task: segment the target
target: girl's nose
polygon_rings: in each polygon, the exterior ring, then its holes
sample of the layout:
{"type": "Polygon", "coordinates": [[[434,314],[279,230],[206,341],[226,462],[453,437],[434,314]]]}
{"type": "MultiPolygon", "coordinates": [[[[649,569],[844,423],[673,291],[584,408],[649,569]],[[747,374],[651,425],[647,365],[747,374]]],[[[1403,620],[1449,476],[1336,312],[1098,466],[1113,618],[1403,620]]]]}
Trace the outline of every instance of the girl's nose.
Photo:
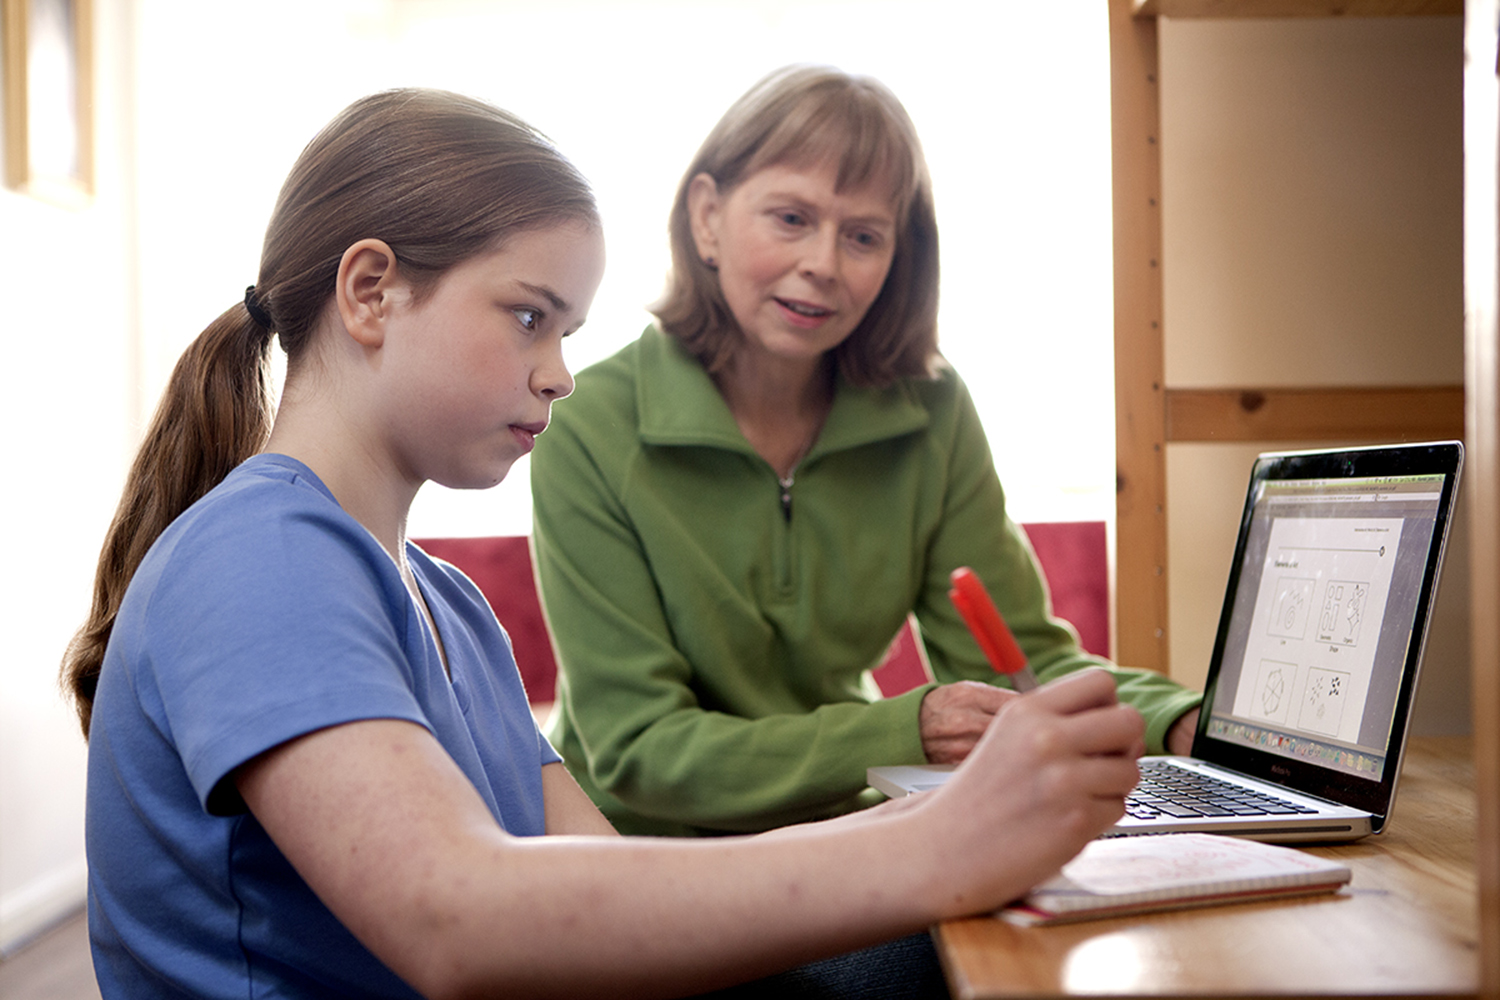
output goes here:
{"type": "Polygon", "coordinates": [[[533,390],[537,395],[551,402],[569,396],[574,388],[574,380],[566,365],[559,345],[556,350],[549,353],[547,360],[533,370],[531,382],[533,390]]]}

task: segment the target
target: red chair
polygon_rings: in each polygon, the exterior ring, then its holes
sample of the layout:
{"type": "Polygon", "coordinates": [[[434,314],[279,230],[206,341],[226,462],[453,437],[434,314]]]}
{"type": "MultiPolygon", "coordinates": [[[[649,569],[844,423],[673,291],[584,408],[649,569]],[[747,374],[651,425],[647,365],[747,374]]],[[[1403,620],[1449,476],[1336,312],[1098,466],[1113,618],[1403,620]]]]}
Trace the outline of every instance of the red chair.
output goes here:
{"type": "MultiPolygon", "coordinates": [[[[465,538],[436,538],[415,540],[427,553],[456,565],[475,582],[510,635],[528,697],[533,704],[551,703],[555,696],[556,662],[535,585],[528,540],[524,535],[465,538]]],[[[1051,589],[1054,613],[1074,625],[1084,649],[1103,657],[1109,654],[1108,581],[1106,526],[1103,521],[1023,524],[1051,589]]],[[[897,635],[884,663],[873,674],[878,685],[887,698],[929,681],[929,673],[908,625],[897,635]]]]}

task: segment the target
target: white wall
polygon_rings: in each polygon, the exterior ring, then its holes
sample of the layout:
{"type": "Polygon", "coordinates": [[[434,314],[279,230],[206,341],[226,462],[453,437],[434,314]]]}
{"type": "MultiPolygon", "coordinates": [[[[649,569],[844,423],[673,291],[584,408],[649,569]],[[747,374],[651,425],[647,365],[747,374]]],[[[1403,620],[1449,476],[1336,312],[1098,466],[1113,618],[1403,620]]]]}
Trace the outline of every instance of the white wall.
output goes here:
{"type": "Polygon", "coordinates": [[[0,299],[4,304],[7,391],[0,393],[0,424],[7,433],[3,504],[7,570],[0,579],[0,631],[7,637],[5,657],[0,658],[0,954],[80,902],[84,883],[82,841],[84,744],[71,711],[58,695],[57,671],[63,648],[87,611],[94,562],[123,477],[126,455],[135,435],[131,382],[135,339],[132,255],[130,57],[128,3],[97,3],[96,106],[97,193],[88,207],[72,211],[0,188],[0,299]]]}
{"type": "MultiPolygon", "coordinates": [[[[1462,384],[1462,21],[1461,17],[1240,21],[1161,21],[1165,376],[1171,387],[1405,385],[1462,384]]],[[[1250,465],[1256,452],[1275,447],[1311,447],[1315,442],[1172,445],[1167,448],[1171,672],[1186,684],[1199,683],[1212,647],[1250,465]]],[[[1424,733],[1468,731],[1468,629],[1467,533],[1461,504],[1439,598],[1414,723],[1424,733]]]]}
{"type": "MultiPolygon", "coordinates": [[[[958,0],[831,0],[791,3],[780,0],[551,0],[547,3],[467,0],[268,0],[244,18],[237,7],[182,0],[140,0],[142,67],[141,93],[142,207],[143,311],[148,395],[154,396],[183,345],[252,279],[263,226],[281,178],[307,137],[342,105],[366,91],[397,85],[441,86],[487,98],[522,115],[548,133],[595,183],[605,218],[610,265],[586,329],[568,345],[574,368],[610,353],[640,332],[667,267],[665,220],[674,186],[696,146],[728,104],[760,76],[784,63],[813,60],[879,76],[903,99],[916,121],[932,164],[944,244],[943,348],[977,387],[1016,513],[1028,521],[1111,518],[1113,492],[1107,39],[1103,0],[1064,0],[1048,5],[1012,0],[981,6],[958,0]]],[[[530,529],[525,461],[498,490],[468,496],[429,488],[419,498],[410,526],[416,535],[522,533],[530,529]]]]}

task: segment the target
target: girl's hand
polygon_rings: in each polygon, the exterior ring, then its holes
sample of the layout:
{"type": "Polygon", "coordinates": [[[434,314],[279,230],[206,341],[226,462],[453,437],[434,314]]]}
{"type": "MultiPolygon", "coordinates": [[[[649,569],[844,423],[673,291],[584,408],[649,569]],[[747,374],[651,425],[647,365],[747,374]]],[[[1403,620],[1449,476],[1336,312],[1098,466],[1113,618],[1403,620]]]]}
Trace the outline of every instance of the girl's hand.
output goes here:
{"type": "Polygon", "coordinates": [[[1009,701],[1017,696],[1016,692],[975,681],[961,681],[934,688],[924,697],[919,711],[919,728],[923,750],[928,762],[935,764],[955,764],[964,760],[974,748],[995,716],[1009,701]]]}
{"type": "Polygon", "coordinates": [[[1055,873],[1069,859],[1124,814],[1124,797],[1138,781],[1136,758],[1144,752],[1144,723],[1138,712],[1117,702],[1114,679],[1102,670],[1084,670],[1056,680],[1031,693],[1006,699],[1003,724],[991,727],[945,787],[920,797],[936,819],[934,835],[945,844],[935,863],[950,866],[935,882],[951,894],[943,902],[963,913],[1001,906],[1055,873]]]}

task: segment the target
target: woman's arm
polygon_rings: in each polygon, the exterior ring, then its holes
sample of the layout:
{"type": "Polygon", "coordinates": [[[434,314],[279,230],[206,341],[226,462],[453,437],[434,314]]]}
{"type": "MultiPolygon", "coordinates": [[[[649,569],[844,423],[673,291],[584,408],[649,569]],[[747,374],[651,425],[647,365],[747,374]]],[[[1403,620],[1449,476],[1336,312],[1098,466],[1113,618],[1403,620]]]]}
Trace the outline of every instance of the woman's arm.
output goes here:
{"type": "Polygon", "coordinates": [[[948,785],[909,808],[843,825],[810,824],[762,837],[688,840],[575,837],[512,838],[497,827],[473,789],[430,734],[410,722],[375,720],[327,728],[281,745],[243,766],[236,782],[253,814],[326,905],[381,959],[423,994],[439,998],[505,990],[507,995],[614,996],[699,991],[917,930],[939,919],[997,907],[1046,877],[1123,813],[1122,797],[1135,781],[1142,726],[1137,712],[1117,705],[1111,680],[1088,672],[1018,700],[948,785]]]}
{"type": "Polygon", "coordinates": [[[1032,667],[1044,681],[1090,666],[1106,666],[1116,678],[1121,699],[1139,709],[1147,721],[1147,745],[1154,753],[1166,748],[1168,728],[1198,705],[1199,696],[1157,672],[1117,667],[1082,650],[1072,632],[1053,617],[1045,582],[1025,532],[1006,515],[1005,498],[978,415],[965,388],[959,382],[940,422],[935,422],[934,439],[946,441],[951,449],[941,522],[934,531],[924,589],[915,608],[935,678],[946,685],[925,696],[921,720],[924,748],[934,762],[950,763],[962,759],[1009,695],[958,682],[966,680],[992,684],[997,680],[948,597],[951,570],[964,565],[972,567],[986,585],[1032,667]]]}

